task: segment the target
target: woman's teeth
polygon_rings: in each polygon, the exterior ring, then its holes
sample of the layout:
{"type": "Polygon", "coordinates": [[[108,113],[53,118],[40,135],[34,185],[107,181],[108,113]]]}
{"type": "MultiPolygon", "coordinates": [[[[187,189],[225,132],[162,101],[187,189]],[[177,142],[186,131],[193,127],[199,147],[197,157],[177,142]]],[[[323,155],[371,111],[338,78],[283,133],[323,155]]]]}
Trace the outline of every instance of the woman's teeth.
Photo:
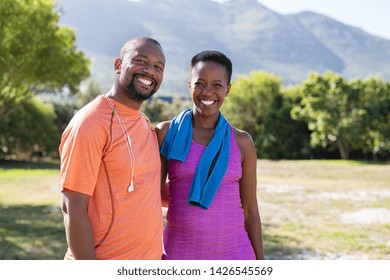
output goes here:
{"type": "Polygon", "coordinates": [[[213,100],[200,100],[201,103],[205,105],[211,105],[215,103],[215,101],[213,100]]]}

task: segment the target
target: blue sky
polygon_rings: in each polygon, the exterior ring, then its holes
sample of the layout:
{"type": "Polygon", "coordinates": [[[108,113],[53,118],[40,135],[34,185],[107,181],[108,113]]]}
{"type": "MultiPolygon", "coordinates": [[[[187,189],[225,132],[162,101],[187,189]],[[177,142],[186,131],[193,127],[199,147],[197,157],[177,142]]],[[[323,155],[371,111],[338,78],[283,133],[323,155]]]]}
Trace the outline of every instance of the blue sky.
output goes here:
{"type": "MultiPolygon", "coordinates": [[[[261,4],[274,11],[281,14],[289,14],[304,11],[311,11],[326,15],[343,23],[353,26],[358,27],[371,34],[390,40],[390,0],[258,0],[261,4]]],[[[231,0],[210,0],[217,2],[225,2],[231,0]]],[[[130,1],[141,1],[139,0],[127,0],[130,1]]]]}
{"type": "MultiPolygon", "coordinates": [[[[334,19],[346,24],[358,27],[371,34],[385,38],[390,40],[390,0],[258,0],[261,4],[274,11],[283,14],[288,14],[303,11],[311,11],[323,14],[331,17],[334,19]]],[[[229,0],[212,0],[218,2],[225,2],[229,0]]]]}

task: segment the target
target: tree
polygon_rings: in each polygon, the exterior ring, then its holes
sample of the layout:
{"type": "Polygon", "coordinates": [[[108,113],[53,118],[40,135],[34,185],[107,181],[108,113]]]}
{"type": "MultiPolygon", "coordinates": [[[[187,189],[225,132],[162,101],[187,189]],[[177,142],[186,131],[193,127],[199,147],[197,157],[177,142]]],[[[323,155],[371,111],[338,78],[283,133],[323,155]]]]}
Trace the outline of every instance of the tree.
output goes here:
{"type": "Polygon", "coordinates": [[[0,135],[0,158],[4,158],[7,156],[15,158],[21,158],[30,159],[33,155],[45,156],[57,150],[58,140],[57,128],[54,123],[55,115],[53,106],[49,104],[45,104],[37,98],[29,98],[14,110],[1,119],[0,126],[0,131],[3,131],[0,135]]]}
{"type": "Polygon", "coordinates": [[[316,158],[316,150],[313,149],[310,144],[310,132],[307,127],[307,123],[302,120],[294,120],[291,116],[291,109],[302,100],[298,92],[300,87],[294,86],[293,87],[282,88],[282,98],[280,102],[281,104],[275,107],[274,111],[270,114],[270,129],[277,129],[278,140],[276,144],[278,150],[280,154],[280,158],[291,159],[316,158]]]}
{"type": "Polygon", "coordinates": [[[334,144],[338,149],[342,159],[348,159],[350,154],[351,149],[358,149],[362,147],[362,140],[361,136],[364,132],[363,120],[366,112],[361,103],[359,91],[352,87],[350,83],[339,75],[331,72],[328,72],[323,75],[316,73],[311,73],[306,81],[300,85],[301,102],[292,108],[292,118],[299,120],[304,120],[308,123],[308,127],[311,132],[311,143],[314,147],[319,146],[325,147],[334,144]]]}
{"type": "Polygon", "coordinates": [[[76,92],[80,82],[89,76],[88,61],[81,52],[77,51],[75,47],[75,31],[67,27],[58,27],[59,14],[54,9],[54,3],[50,0],[1,0],[0,5],[0,117],[4,117],[13,110],[21,102],[37,92],[67,88],[72,92],[76,92]]]}
{"type": "Polygon", "coordinates": [[[146,102],[142,103],[141,109],[148,117],[152,123],[156,124],[162,121],[170,120],[184,110],[192,107],[192,103],[190,99],[177,98],[173,98],[171,102],[165,101],[157,96],[146,102]]]}
{"type": "Polygon", "coordinates": [[[103,94],[103,92],[99,84],[95,81],[91,79],[88,79],[85,89],[83,90],[78,91],[75,96],[77,107],[79,109],[96,98],[99,95],[103,94]]]}
{"type": "Polygon", "coordinates": [[[246,76],[241,76],[232,84],[232,88],[221,109],[222,112],[230,123],[240,129],[247,131],[252,137],[254,141],[258,156],[264,158],[275,158],[279,157],[278,150],[276,146],[279,139],[278,128],[272,126],[275,107],[282,106],[281,102],[282,98],[280,91],[280,80],[277,76],[261,71],[255,71],[246,76]]]}
{"type": "Polygon", "coordinates": [[[364,144],[362,147],[363,152],[368,152],[372,154],[374,160],[377,160],[379,155],[385,156],[390,154],[390,83],[384,83],[381,79],[373,77],[369,77],[366,81],[362,82],[358,80],[352,83],[353,87],[360,92],[364,109],[366,113],[363,120],[364,132],[361,137],[364,144]]]}

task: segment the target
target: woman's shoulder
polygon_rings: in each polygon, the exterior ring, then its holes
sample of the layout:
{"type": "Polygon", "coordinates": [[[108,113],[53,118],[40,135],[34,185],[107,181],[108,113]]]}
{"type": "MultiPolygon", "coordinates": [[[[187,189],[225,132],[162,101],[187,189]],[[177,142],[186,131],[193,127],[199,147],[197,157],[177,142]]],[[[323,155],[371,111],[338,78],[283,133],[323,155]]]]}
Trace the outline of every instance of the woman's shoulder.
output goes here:
{"type": "Polygon", "coordinates": [[[250,134],[247,132],[243,130],[233,127],[232,126],[234,134],[234,135],[241,153],[242,161],[246,158],[256,153],[256,152],[253,140],[250,134]]]}
{"type": "Polygon", "coordinates": [[[168,121],[164,121],[157,124],[155,128],[156,132],[159,141],[160,147],[166,135],[170,125],[171,121],[170,120],[168,121]]]}
{"type": "Polygon", "coordinates": [[[232,126],[236,140],[240,146],[240,144],[244,145],[253,144],[253,140],[250,134],[247,132],[243,130],[233,127],[232,126]]]}
{"type": "Polygon", "coordinates": [[[165,135],[168,130],[171,122],[171,120],[168,121],[165,121],[161,122],[156,125],[156,131],[160,132],[161,133],[165,133],[165,135]]]}

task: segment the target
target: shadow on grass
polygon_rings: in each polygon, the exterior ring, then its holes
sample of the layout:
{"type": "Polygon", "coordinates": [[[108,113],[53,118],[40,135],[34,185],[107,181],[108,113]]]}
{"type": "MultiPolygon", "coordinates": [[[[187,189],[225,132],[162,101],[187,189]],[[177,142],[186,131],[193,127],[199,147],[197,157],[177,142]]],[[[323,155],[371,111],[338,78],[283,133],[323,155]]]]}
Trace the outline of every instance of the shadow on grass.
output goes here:
{"type": "MultiPolygon", "coordinates": [[[[66,248],[66,241],[63,223],[63,217],[60,211],[59,207],[49,206],[34,206],[30,205],[4,206],[0,205],[0,260],[40,260],[63,259],[66,248]]],[[[273,227],[271,224],[263,224],[264,242],[266,259],[277,260],[305,259],[305,255],[313,253],[307,248],[288,245],[298,243],[298,240],[285,235],[267,234],[273,227]]]]}
{"type": "Polygon", "coordinates": [[[271,235],[266,233],[273,227],[271,224],[266,224],[262,223],[263,231],[263,236],[264,250],[266,259],[271,260],[295,260],[299,259],[300,260],[305,259],[305,255],[315,255],[315,252],[311,252],[308,248],[288,245],[292,243],[295,244],[299,243],[297,239],[284,235],[271,235]]]}
{"type": "Polygon", "coordinates": [[[33,206],[29,205],[7,206],[0,205],[0,259],[7,260],[40,260],[63,259],[66,248],[66,242],[63,221],[63,217],[60,211],[59,207],[49,206],[33,206]]]}
{"type": "Polygon", "coordinates": [[[60,166],[59,162],[55,161],[49,162],[46,161],[36,162],[20,161],[8,160],[0,160],[0,168],[5,169],[52,169],[59,170],[60,166]]]}

